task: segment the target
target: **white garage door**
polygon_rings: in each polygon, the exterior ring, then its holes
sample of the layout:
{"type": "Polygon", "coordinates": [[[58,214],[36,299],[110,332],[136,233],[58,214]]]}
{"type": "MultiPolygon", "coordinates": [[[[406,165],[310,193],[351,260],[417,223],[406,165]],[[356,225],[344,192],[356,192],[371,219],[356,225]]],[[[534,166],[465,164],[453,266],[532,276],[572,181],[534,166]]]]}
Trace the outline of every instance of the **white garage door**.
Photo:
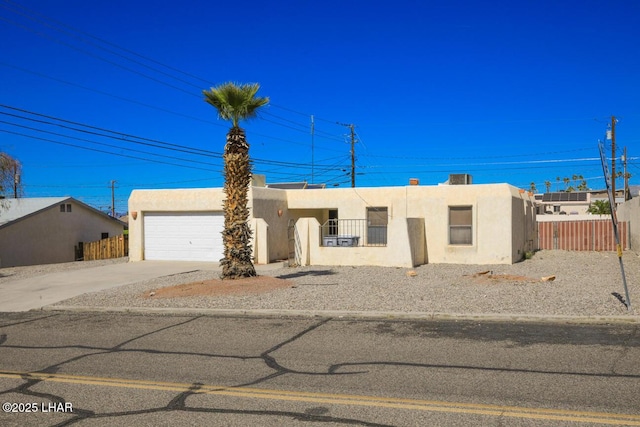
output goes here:
{"type": "Polygon", "coordinates": [[[174,260],[197,261],[209,261],[218,262],[223,256],[223,246],[221,233],[224,228],[224,218],[222,212],[186,212],[184,213],[145,213],[144,218],[144,256],[146,260],[174,260]]]}

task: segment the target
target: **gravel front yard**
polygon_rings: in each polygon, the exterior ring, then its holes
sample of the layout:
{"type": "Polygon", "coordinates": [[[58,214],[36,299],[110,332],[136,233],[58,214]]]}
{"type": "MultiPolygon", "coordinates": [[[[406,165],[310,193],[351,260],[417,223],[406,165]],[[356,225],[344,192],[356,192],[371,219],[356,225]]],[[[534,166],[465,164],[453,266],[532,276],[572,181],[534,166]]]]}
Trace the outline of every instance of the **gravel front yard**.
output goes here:
{"type": "MultiPolygon", "coordinates": [[[[539,251],[531,259],[511,265],[471,265],[427,264],[414,269],[377,267],[337,267],[315,266],[292,268],[281,268],[265,271],[261,274],[290,281],[290,285],[263,292],[160,298],[149,297],[150,293],[161,288],[218,278],[218,271],[201,271],[164,277],[96,293],[82,295],[56,304],[63,306],[116,307],[195,308],[201,309],[375,311],[463,314],[509,314],[575,316],[627,316],[637,314],[637,309],[628,310],[621,300],[625,297],[618,258],[615,253],[551,251],[539,251]],[[543,277],[555,276],[554,280],[542,281],[543,277]]],[[[631,301],[634,306],[640,304],[640,257],[635,252],[625,252],[623,259],[631,301]]],[[[39,269],[73,268],[64,264],[56,266],[38,266],[39,269]]],[[[28,274],[29,268],[25,268],[20,274],[28,274]]],[[[0,269],[1,274],[7,269],[0,269]]]]}

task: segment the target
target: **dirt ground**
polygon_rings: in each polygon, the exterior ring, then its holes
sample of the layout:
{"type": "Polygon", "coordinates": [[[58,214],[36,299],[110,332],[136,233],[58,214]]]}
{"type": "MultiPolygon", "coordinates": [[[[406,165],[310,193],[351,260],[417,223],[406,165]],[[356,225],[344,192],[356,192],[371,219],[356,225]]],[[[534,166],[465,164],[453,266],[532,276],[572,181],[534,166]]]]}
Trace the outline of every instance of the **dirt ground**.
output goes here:
{"type": "MultiPolygon", "coordinates": [[[[295,283],[291,281],[267,276],[258,276],[254,277],[232,280],[221,280],[215,279],[188,283],[156,289],[144,294],[143,298],[168,298],[202,296],[227,296],[231,295],[238,296],[253,295],[270,292],[278,289],[296,287],[295,283]]],[[[463,280],[479,284],[510,282],[528,283],[541,281],[541,279],[523,276],[505,275],[495,275],[490,271],[484,271],[468,276],[463,276],[463,280]]],[[[550,276],[549,280],[554,280],[550,276]]]]}
{"type": "Polygon", "coordinates": [[[220,280],[216,279],[189,283],[168,287],[160,288],[144,294],[144,298],[168,298],[198,296],[221,296],[234,295],[238,296],[247,295],[252,295],[269,292],[278,289],[294,287],[297,286],[292,281],[266,276],[258,276],[254,277],[232,280],[220,280]]]}

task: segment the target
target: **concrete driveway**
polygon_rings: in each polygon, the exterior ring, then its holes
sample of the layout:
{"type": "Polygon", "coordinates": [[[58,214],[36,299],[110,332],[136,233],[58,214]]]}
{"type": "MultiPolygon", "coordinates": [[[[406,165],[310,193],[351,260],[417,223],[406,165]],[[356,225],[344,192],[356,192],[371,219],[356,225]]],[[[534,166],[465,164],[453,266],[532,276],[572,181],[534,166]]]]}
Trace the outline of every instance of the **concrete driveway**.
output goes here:
{"type": "Polygon", "coordinates": [[[219,270],[218,263],[210,262],[144,261],[113,264],[81,269],[50,273],[39,276],[16,280],[9,280],[0,284],[0,312],[11,312],[26,311],[35,309],[86,293],[95,292],[168,275],[178,274],[198,270],[219,270]]]}

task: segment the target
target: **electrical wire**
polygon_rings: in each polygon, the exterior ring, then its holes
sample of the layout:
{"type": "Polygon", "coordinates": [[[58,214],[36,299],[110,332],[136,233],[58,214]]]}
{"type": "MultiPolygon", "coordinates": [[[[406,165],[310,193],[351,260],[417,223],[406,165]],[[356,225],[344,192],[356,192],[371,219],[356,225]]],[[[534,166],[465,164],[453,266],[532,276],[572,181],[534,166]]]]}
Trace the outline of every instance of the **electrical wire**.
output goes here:
{"type": "MultiPolygon", "coordinates": [[[[2,104],[0,104],[0,107],[21,112],[50,120],[45,120],[0,111],[0,114],[21,119],[64,128],[70,130],[94,135],[141,145],[168,150],[221,159],[222,153],[209,150],[200,149],[179,144],[171,143],[104,128],[64,119],[2,104]],[[57,124],[51,120],[62,122],[57,124]],[[83,130],[77,126],[88,128],[83,130]],[[74,124],[75,126],[69,126],[66,124],[74,124]]],[[[253,162],[258,164],[273,165],[301,168],[312,168],[311,163],[289,162],[257,158],[252,158],[253,162]]],[[[316,164],[312,166],[321,169],[329,166],[320,164],[316,164]]],[[[3,121],[0,122],[16,126],[23,126],[14,123],[3,121]]],[[[45,132],[43,130],[30,127],[26,127],[30,129],[45,132]]],[[[64,136],[61,134],[53,133],[59,136],[64,136]]]]}
{"type": "MultiPolygon", "coordinates": [[[[152,66],[126,56],[98,44],[86,40],[82,35],[109,45],[113,47],[171,70],[209,84],[208,80],[180,70],[157,61],[128,49],[67,25],[42,14],[22,6],[15,2],[7,1],[5,2],[13,5],[14,9],[5,4],[0,5],[11,12],[21,15],[34,22],[38,22],[50,29],[84,43],[109,53],[167,77],[171,78],[198,89],[198,93],[186,90],[177,86],[136,70],[75,46],[60,39],[38,31],[34,29],[3,17],[0,18],[12,24],[39,36],[53,41],[74,50],[150,80],[154,82],[180,91],[187,94],[201,98],[200,85],[195,84],[152,66]],[[52,22],[58,25],[67,29],[62,30],[48,23],[52,22]],[[16,12],[15,7],[23,9],[16,12]],[[42,18],[36,18],[32,15],[36,15],[42,18]]],[[[301,129],[270,120],[265,120],[277,125],[300,131],[301,129]]],[[[306,125],[286,119],[293,124],[306,129],[302,132],[307,132],[306,125]]],[[[329,139],[336,139],[335,135],[330,135],[329,139]]],[[[321,121],[332,122],[325,119],[317,118],[321,121]]],[[[323,137],[323,133],[319,131],[319,137],[323,137]]],[[[275,108],[283,108],[277,104],[275,108]]]]}

